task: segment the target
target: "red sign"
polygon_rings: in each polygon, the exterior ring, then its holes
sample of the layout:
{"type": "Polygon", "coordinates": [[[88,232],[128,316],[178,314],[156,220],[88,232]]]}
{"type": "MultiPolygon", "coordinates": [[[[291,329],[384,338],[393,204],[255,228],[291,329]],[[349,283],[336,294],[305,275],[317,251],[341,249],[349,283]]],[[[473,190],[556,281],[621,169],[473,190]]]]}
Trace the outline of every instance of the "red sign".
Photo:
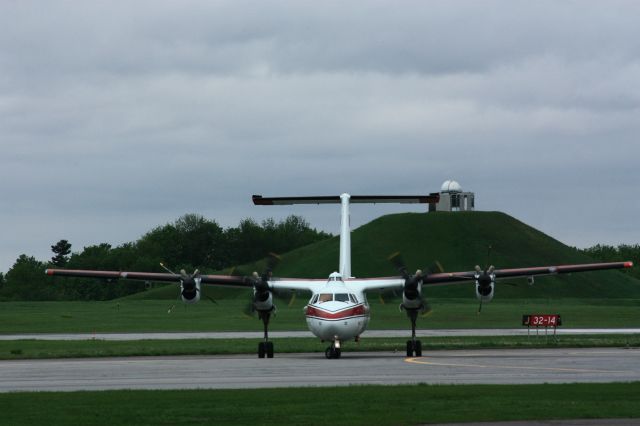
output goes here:
{"type": "Polygon", "coordinates": [[[558,314],[531,314],[527,315],[523,315],[523,326],[534,327],[556,327],[561,325],[561,316],[558,314]]]}

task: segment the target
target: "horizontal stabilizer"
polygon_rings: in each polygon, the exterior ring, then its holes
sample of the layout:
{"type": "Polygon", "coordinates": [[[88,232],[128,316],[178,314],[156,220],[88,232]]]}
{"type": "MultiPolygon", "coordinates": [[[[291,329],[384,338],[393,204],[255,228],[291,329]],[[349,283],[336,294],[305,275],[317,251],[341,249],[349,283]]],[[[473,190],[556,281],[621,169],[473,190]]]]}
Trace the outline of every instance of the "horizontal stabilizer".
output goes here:
{"type": "MultiPolygon", "coordinates": [[[[369,196],[351,195],[349,201],[351,204],[358,203],[367,203],[371,204],[382,203],[437,203],[439,200],[439,193],[432,193],[428,195],[371,195],[369,196]]],[[[281,205],[304,204],[340,204],[341,200],[340,196],[316,196],[294,197],[263,197],[260,195],[253,195],[252,200],[255,205],[281,205]]]]}

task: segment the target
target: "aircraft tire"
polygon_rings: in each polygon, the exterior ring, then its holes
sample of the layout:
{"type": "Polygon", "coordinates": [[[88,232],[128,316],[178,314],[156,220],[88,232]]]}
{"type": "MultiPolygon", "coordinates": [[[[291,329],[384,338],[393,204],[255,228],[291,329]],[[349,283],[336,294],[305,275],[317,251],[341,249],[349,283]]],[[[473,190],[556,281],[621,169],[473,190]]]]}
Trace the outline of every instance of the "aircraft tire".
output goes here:
{"type": "Polygon", "coordinates": [[[332,346],[329,346],[325,351],[325,355],[327,359],[339,359],[341,355],[341,349],[336,348],[332,346]]]}
{"type": "Polygon", "coordinates": [[[416,340],[415,343],[415,356],[418,357],[422,357],[422,347],[421,342],[420,340],[416,340]]]}
{"type": "Polygon", "coordinates": [[[406,356],[408,357],[412,357],[413,355],[413,342],[410,340],[409,339],[406,343],[406,356]]]}
{"type": "Polygon", "coordinates": [[[265,356],[265,342],[260,342],[258,346],[258,357],[260,358],[264,358],[265,356]]]}
{"type": "Polygon", "coordinates": [[[274,349],[273,342],[266,342],[266,354],[267,358],[273,358],[274,356],[274,349]]]}

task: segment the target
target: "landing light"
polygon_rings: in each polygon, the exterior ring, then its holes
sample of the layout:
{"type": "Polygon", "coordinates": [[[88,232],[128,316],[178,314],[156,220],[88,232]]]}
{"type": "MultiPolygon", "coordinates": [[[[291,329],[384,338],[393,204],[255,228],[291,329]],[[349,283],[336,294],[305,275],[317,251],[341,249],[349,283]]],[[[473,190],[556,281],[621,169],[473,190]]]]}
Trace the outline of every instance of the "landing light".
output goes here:
{"type": "Polygon", "coordinates": [[[624,265],[625,268],[632,268],[633,266],[633,262],[631,261],[627,261],[629,262],[625,262],[624,265]]]}

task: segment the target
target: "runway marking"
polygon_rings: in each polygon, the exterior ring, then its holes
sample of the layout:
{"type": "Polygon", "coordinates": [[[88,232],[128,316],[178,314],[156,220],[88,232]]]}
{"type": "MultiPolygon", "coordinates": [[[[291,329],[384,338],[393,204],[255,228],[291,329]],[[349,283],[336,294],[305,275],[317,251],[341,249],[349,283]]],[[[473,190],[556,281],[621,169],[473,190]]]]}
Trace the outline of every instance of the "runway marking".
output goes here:
{"type": "MultiPolygon", "coordinates": [[[[629,352],[613,351],[600,351],[594,350],[592,351],[580,351],[568,352],[569,355],[579,355],[583,354],[596,355],[604,354],[605,355],[623,355],[625,356],[630,354],[629,352]]],[[[633,355],[640,355],[640,352],[636,351],[633,355]]]]}
{"type": "Polygon", "coordinates": [[[404,361],[408,363],[415,364],[430,365],[439,366],[460,367],[485,368],[515,369],[522,370],[550,371],[563,372],[595,373],[627,373],[627,371],[603,370],[583,369],[563,368],[541,367],[513,366],[493,365],[471,364],[465,364],[443,363],[427,361],[423,358],[405,358],[404,361]]]}

